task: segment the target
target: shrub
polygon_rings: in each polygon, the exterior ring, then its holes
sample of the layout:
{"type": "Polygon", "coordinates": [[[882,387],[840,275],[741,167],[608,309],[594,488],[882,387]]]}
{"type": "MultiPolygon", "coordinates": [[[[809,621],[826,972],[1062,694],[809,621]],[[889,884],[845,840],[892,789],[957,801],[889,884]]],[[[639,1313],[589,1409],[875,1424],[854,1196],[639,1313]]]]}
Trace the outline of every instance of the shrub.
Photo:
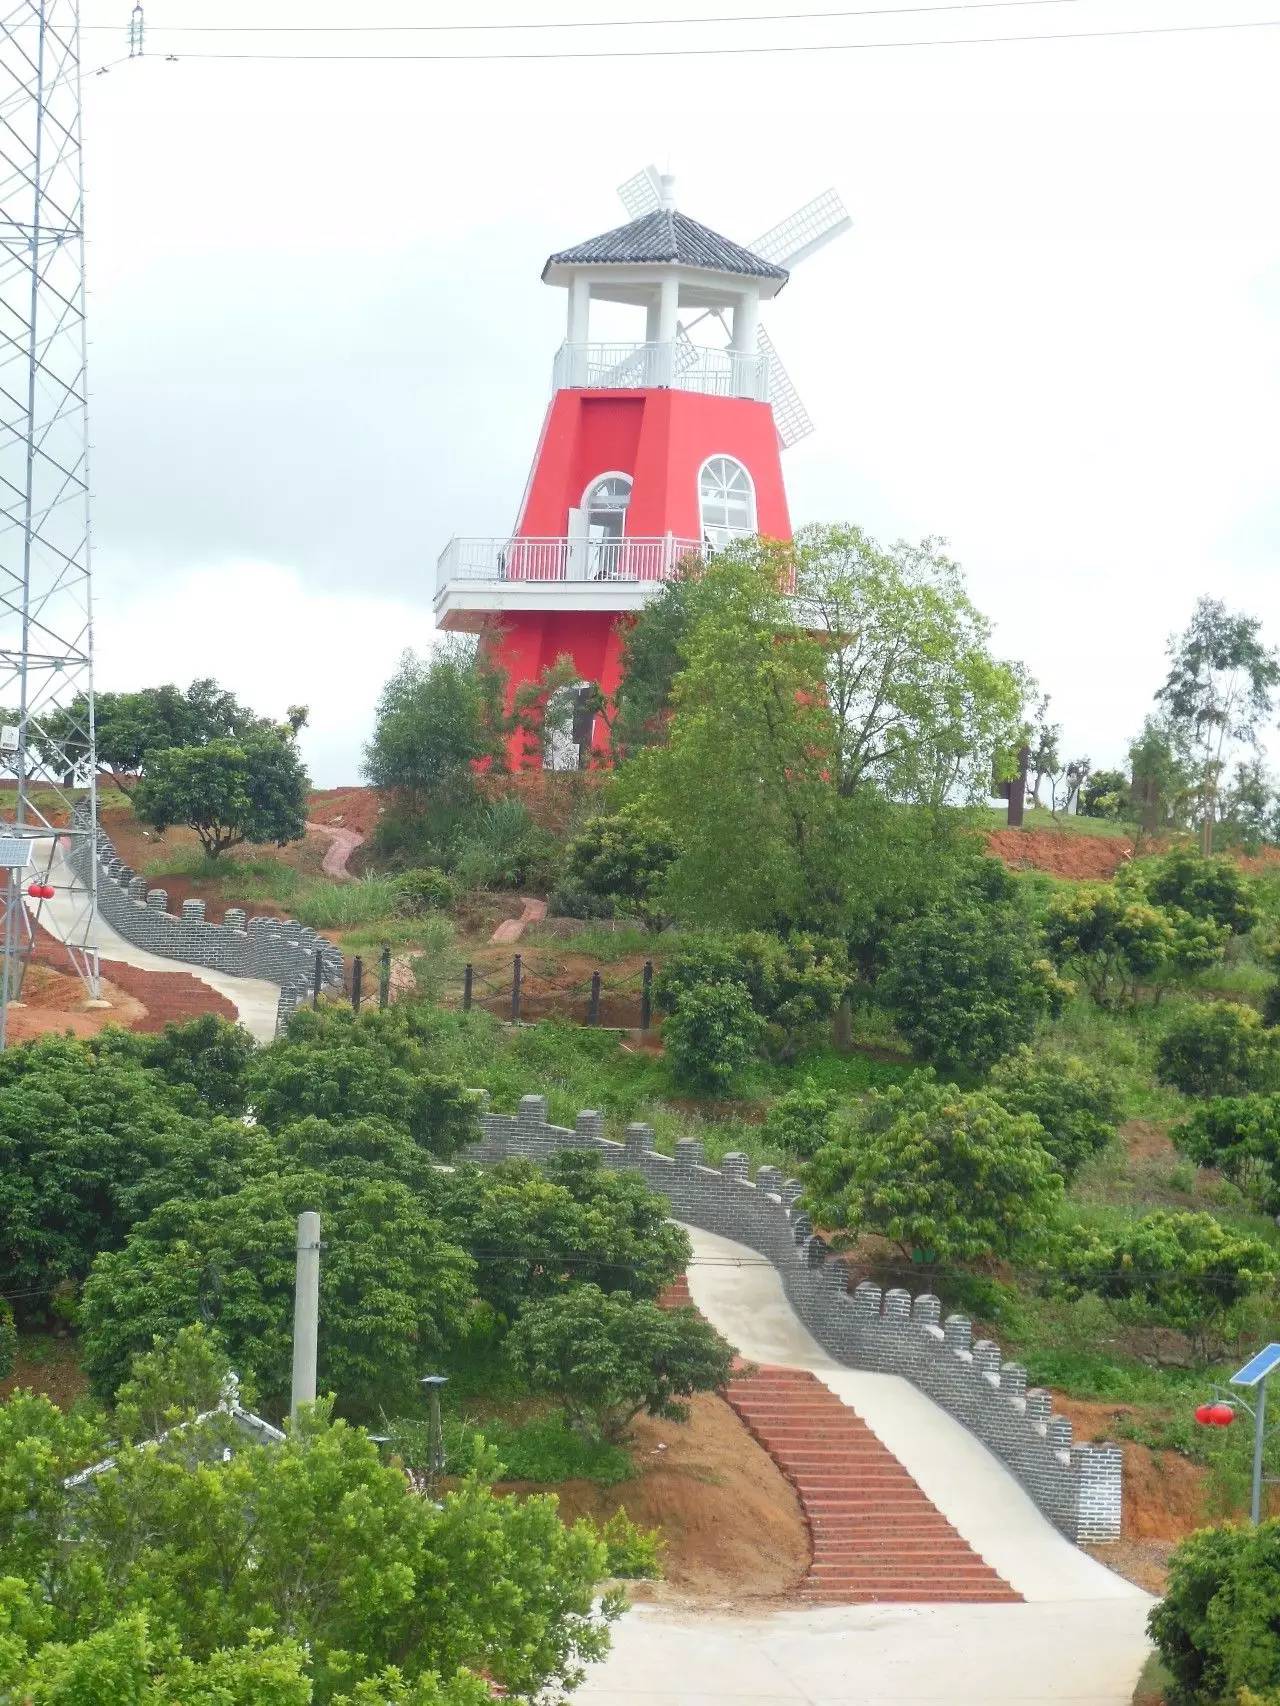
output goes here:
{"type": "Polygon", "coordinates": [[[1158,908],[1128,898],[1113,886],[1083,885],[1067,894],[1056,896],[1047,910],[1044,923],[1045,942],[1056,964],[1077,968],[1094,1000],[1104,1007],[1136,1002],[1140,984],[1161,980],[1176,952],[1176,933],[1171,918],[1158,908]]]}
{"type": "Polygon", "coordinates": [[[1198,919],[1207,920],[1237,936],[1255,928],[1261,916],[1253,883],[1230,857],[1207,857],[1192,849],[1182,848],[1153,859],[1135,862],[1124,869],[1117,880],[1122,888],[1136,890],[1153,904],[1171,911],[1182,911],[1198,919]]]}
{"type": "Polygon", "coordinates": [[[890,939],[886,968],[875,988],[917,1058],[943,1068],[985,1071],[998,1059],[1029,1040],[1050,1008],[1049,994],[1036,964],[1038,946],[1029,922],[1015,906],[999,904],[988,907],[970,905],[936,910],[901,926],[890,939]]]}
{"type": "Polygon", "coordinates": [[[559,851],[554,837],[537,825],[525,806],[519,800],[507,798],[488,803],[459,838],[454,858],[454,873],[462,887],[486,889],[516,889],[531,888],[545,893],[553,883],[559,864],[559,851]]]}
{"type": "Polygon", "coordinates": [[[1165,1597],[1154,1606],[1147,1626],[1172,1682],[1165,1689],[1170,1706],[1241,1706],[1246,1699],[1274,1700],[1276,1680],[1280,1675],[1280,1523],[1271,1519],[1254,1528],[1234,1527],[1204,1529],[1183,1540],[1171,1554],[1165,1597]],[[1248,1689],[1263,1690],[1262,1695],[1249,1696],[1248,1689]]]}
{"type": "Polygon", "coordinates": [[[660,1529],[643,1529],[629,1519],[625,1511],[620,1509],[601,1527],[600,1536],[607,1549],[609,1576],[620,1579],[656,1579],[662,1576],[662,1556],[666,1544],[660,1529]]]}
{"type": "Polygon", "coordinates": [[[1257,1010],[1231,1001],[1194,1004],[1178,1015],[1161,1038],[1157,1048],[1156,1075],[1159,1080],[1193,1096],[1230,1096],[1280,1089],[1280,1034],[1267,1028],[1257,1010]]]}
{"type": "Polygon", "coordinates": [[[652,922],[660,889],[678,849],[670,827],[649,817],[637,807],[628,805],[615,813],[596,816],[568,843],[564,879],[569,888],[611,902],[616,910],[634,913],[652,922]]]}
{"type": "Polygon", "coordinates": [[[665,1020],[662,1033],[666,1056],[679,1083],[707,1090],[724,1090],[758,1051],[765,1026],[753,1009],[746,989],[741,983],[728,981],[694,984],[682,990],[674,1010],[665,1020]]]}
{"type": "Polygon", "coordinates": [[[1280,1093],[1213,1098],[1196,1108],[1189,1120],[1172,1130],[1173,1139],[1180,1151],[1201,1167],[1213,1167],[1238,1186],[1257,1207],[1270,1214],[1280,1210],[1280,1093]]]}
{"type": "Polygon", "coordinates": [[[808,1159],[835,1137],[835,1118],[841,1099],[836,1092],[820,1088],[807,1076],[800,1086],[781,1095],[768,1109],[762,1128],[767,1139],[788,1155],[808,1159]]]}
{"type": "Polygon", "coordinates": [[[1202,1359],[1214,1353],[1229,1313],[1246,1298],[1270,1283],[1276,1275],[1276,1255],[1268,1245],[1221,1223],[1209,1213],[1158,1211],[1134,1220],[1114,1236],[1090,1235],[1080,1229],[1065,1247],[1064,1263],[1074,1286],[1112,1300],[1158,1310],[1162,1323],[1182,1330],[1192,1338],[1202,1359]]]}
{"type": "Polygon", "coordinates": [[[674,1421],[688,1420],[688,1405],[683,1401],[695,1392],[715,1390],[727,1383],[735,1352],[694,1308],[665,1309],[655,1302],[602,1292],[597,1286],[582,1286],[571,1292],[526,1306],[507,1339],[507,1359],[531,1389],[559,1401],[574,1428],[616,1444],[627,1439],[631,1423],[640,1412],[674,1421]]]}
{"type": "Polygon", "coordinates": [[[451,906],[455,897],[454,886],[444,871],[434,865],[407,870],[394,879],[393,887],[396,909],[401,917],[419,918],[433,911],[446,910],[451,906]]]}
{"type": "Polygon", "coordinates": [[[965,1093],[918,1072],[903,1086],[872,1093],[837,1139],[823,1148],[803,1170],[806,1203],[817,1220],[854,1232],[872,1232],[894,1241],[904,1253],[930,1262],[967,1261],[1011,1255],[1038,1239],[1062,1198],[1063,1182],[1043,1141],[1044,1133],[1033,1116],[1012,1113],[986,1092],[965,1093]]]}
{"type": "Polygon", "coordinates": [[[610,919],[616,916],[616,906],[610,897],[595,894],[577,885],[561,880],[552,891],[548,899],[549,912],[554,916],[592,921],[610,919]]]}
{"type": "Polygon", "coordinates": [[[1090,775],[1080,794],[1080,813],[1084,816],[1097,819],[1115,819],[1121,817],[1129,804],[1130,790],[1128,780],[1122,772],[1111,770],[1097,770],[1090,775]]]}
{"type": "Polygon", "coordinates": [[[770,1055],[786,1060],[815,1038],[824,1022],[830,1019],[848,987],[847,957],[843,944],[801,933],[782,937],[755,930],[734,936],[693,937],[670,956],[656,979],[655,998],[659,1011],[673,1013],[684,990],[696,985],[734,981],[745,988],[754,1011],[766,1027],[763,1039],[770,1055]]]}
{"type": "Polygon", "coordinates": [[[990,1091],[1010,1112],[1035,1115],[1044,1132],[1043,1142],[1066,1180],[1070,1180],[1088,1160],[1103,1150],[1113,1138],[1121,1113],[1120,1089],[1112,1076],[1074,1056],[1031,1052],[1026,1048],[996,1064],[990,1079],[990,1091]]]}

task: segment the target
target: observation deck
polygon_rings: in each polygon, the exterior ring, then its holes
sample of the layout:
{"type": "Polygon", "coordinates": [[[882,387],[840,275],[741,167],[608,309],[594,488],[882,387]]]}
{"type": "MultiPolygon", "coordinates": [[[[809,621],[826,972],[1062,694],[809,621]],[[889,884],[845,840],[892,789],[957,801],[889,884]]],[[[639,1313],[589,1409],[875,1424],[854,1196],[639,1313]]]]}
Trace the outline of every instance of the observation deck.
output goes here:
{"type": "Polygon", "coordinates": [[[640,611],[662,583],[676,575],[687,561],[704,559],[703,543],[671,535],[604,539],[576,537],[454,537],[438,558],[434,607],[438,627],[451,631],[479,631],[490,616],[522,610],[590,610],[617,614],[640,611]]]}
{"type": "Polygon", "coordinates": [[[553,389],[630,389],[671,388],[713,396],[743,398],[760,402],[770,401],[770,364],[766,353],[694,344],[686,335],[663,342],[565,342],[556,353],[553,369],[553,389]]]}

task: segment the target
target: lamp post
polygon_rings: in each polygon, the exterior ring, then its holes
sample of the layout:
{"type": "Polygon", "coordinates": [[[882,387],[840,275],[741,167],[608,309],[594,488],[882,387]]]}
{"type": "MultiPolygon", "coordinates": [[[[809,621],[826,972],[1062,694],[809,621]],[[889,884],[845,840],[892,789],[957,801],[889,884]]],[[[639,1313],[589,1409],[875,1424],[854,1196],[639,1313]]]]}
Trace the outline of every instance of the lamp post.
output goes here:
{"type": "Polygon", "coordinates": [[[1267,1379],[1280,1363],[1280,1343],[1273,1343],[1260,1351],[1229,1379],[1226,1388],[1214,1385],[1216,1401],[1197,1406],[1195,1420],[1203,1426],[1228,1426],[1234,1423],[1237,1405],[1253,1418],[1254,1428],[1250,1516],[1255,1527],[1262,1519],[1262,1490],[1266,1480],[1263,1471],[1264,1448],[1268,1432],[1266,1424],[1267,1379]],[[1247,1389],[1256,1394],[1253,1404],[1239,1394],[1247,1389]]]}
{"type": "Polygon", "coordinates": [[[443,1444],[440,1395],[442,1387],[447,1383],[448,1377],[443,1375],[429,1375],[421,1378],[419,1383],[425,1390],[428,1397],[430,1409],[429,1422],[429,1473],[433,1482],[443,1474],[445,1466],[445,1456],[443,1444]]]}

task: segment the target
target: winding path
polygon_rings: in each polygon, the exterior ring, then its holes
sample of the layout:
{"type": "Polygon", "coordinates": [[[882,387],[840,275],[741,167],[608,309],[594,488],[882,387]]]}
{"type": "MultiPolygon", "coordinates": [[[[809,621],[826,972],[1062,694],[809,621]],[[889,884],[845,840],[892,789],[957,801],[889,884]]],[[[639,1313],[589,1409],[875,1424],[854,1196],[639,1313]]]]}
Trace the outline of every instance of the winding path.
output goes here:
{"type": "Polygon", "coordinates": [[[851,1370],[833,1361],[803,1327],[785,1299],[778,1274],[745,1246],[687,1227],[695,1250],[688,1276],[692,1301],[746,1358],[776,1369],[806,1370],[881,1442],[956,1532],[1019,1596],[1023,1603],[805,1605],[747,1617],[684,1613],[662,1606],[638,1606],[616,1627],[611,1657],[592,1670],[578,1698],[591,1706],[853,1706],[1127,1706],[1148,1649],[1144,1626],[1151,1599],[1059,1536],[1001,1464],[960,1424],[900,1377],[851,1370]]]}
{"type": "Polygon", "coordinates": [[[352,875],[348,869],[348,862],[353,852],[365,842],[365,836],[343,827],[308,821],[307,826],[308,830],[329,838],[329,844],[323,856],[322,869],[324,874],[338,881],[353,880],[352,875]]]}

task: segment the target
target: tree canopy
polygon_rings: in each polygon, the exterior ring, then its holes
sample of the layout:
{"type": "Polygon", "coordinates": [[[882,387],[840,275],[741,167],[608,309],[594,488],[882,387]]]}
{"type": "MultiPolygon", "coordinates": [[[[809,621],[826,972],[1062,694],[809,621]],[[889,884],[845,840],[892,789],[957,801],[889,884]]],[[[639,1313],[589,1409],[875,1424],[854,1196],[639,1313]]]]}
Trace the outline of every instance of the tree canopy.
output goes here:
{"type": "Polygon", "coordinates": [[[476,765],[500,766],[505,758],[502,678],[479,657],[472,642],[452,638],[441,641],[425,658],[406,650],[377,703],[374,732],[364,751],[365,775],[374,786],[403,791],[412,796],[433,796],[451,799],[473,795],[476,765]]]}
{"type": "Polygon", "coordinates": [[[194,830],[209,858],[243,842],[282,845],[301,838],[305,831],[309,781],[293,739],[272,731],[261,731],[230,739],[217,739],[200,746],[167,748],[149,752],[145,773],[134,791],[134,810],[139,819],[162,832],[178,823],[194,830]]]}

